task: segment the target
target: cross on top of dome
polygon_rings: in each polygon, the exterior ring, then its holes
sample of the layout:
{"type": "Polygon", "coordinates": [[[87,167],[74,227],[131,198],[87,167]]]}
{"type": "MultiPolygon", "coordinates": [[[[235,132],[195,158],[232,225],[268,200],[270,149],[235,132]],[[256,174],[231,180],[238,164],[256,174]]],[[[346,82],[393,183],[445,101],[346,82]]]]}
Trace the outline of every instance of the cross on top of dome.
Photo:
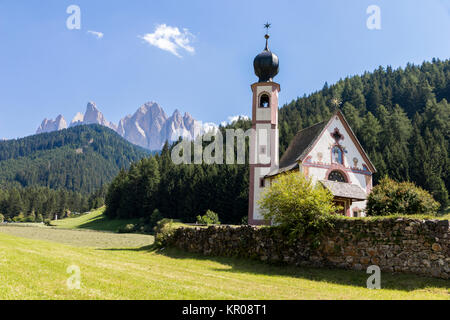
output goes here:
{"type": "Polygon", "coordinates": [[[273,81],[273,78],[278,74],[279,70],[279,60],[277,56],[269,50],[268,44],[268,40],[270,37],[268,33],[269,29],[271,28],[271,24],[267,22],[264,26],[267,31],[265,37],[266,41],[266,45],[264,50],[254,59],[254,67],[255,73],[259,78],[259,82],[269,82],[273,81]]]}

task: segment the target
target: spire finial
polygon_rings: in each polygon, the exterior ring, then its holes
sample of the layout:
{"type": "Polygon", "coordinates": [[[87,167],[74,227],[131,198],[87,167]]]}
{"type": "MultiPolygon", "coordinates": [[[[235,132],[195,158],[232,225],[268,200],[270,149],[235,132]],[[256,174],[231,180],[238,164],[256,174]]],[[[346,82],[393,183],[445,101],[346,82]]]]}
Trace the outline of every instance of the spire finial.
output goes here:
{"type": "Polygon", "coordinates": [[[259,82],[271,82],[276,75],[278,74],[279,70],[279,60],[277,56],[269,50],[268,41],[270,37],[269,32],[271,25],[268,21],[264,26],[267,31],[265,35],[266,42],[266,46],[263,52],[262,52],[255,57],[253,64],[255,73],[259,78],[259,82]]]}
{"type": "Polygon", "coordinates": [[[265,50],[269,51],[268,46],[268,39],[270,38],[269,31],[270,27],[271,29],[271,24],[268,22],[264,24],[264,28],[266,29],[266,33],[265,37],[266,41],[266,45],[265,50]]]}

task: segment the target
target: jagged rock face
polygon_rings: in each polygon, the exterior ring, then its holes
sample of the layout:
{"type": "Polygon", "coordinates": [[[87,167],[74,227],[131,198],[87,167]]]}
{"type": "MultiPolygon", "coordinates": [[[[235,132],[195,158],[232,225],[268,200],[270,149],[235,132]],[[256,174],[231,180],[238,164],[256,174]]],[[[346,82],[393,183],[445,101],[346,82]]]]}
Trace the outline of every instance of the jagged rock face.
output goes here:
{"type": "Polygon", "coordinates": [[[82,124],[84,120],[84,115],[82,113],[78,112],[75,116],[71,122],[70,127],[71,127],[82,124]]]}
{"type": "Polygon", "coordinates": [[[191,139],[194,137],[195,127],[198,124],[187,112],[183,117],[177,109],[170,118],[168,117],[162,108],[156,102],[148,102],[141,107],[133,116],[127,116],[120,121],[117,132],[129,141],[145,148],[152,150],[160,150],[166,141],[172,142],[177,140],[181,136],[187,139],[191,139]]]}
{"type": "Polygon", "coordinates": [[[179,111],[175,110],[173,114],[167,121],[164,125],[162,132],[162,136],[168,141],[176,141],[180,136],[187,139],[192,139],[193,134],[190,130],[191,128],[186,126],[190,124],[189,118],[186,124],[184,119],[179,111]]]}
{"type": "MultiPolygon", "coordinates": [[[[85,114],[78,113],[73,119],[70,126],[86,124],[99,124],[111,128],[127,140],[132,143],[150,150],[160,150],[166,141],[172,142],[177,140],[181,136],[187,139],[192,139],[204,132],[203,128],[201,123],[193,119],[191,115],[186,112],[183,117],[177,109],[170,118],[168,117],[162,108],[155,102],[149,102],[140,107],[133,115],[129,115],[121,119],[118,126],[106,120],[102,113],[97,108],[95,103],[89,101],[85,114]]],[[[48,124],[49,120],[45,119],[41,127],[49,128],[47,132],[57,130],[57,126],[48,124]]]]}
{"type": "Polygon", "coordinates": [[[161,130],[164,124],[167,120],[167,116],[162,108],[157,103],[149,102],[139,108],[134,115],[130,116],[130,115],[120,120],[117,132],[130,142],[148,149],[155,150],[159,150],[164,142],[163,141],[161,135],[161,130]]]}
{"type": "Polygon", "coordinates": [[[86,111],[84,115],[84,117],[81,113],[77,113],[77,114],[74,118],[71,123],[71,126],[79,125],[84,124],[97,124],[105,126],[110,128],[114,130],[117,130],[117,126],[114,124],[106,120],[104,116],[97,108],[95,103],[90,101],[87,105],[86,111]]]}
{"type": "Polygon", "coordinates": [[[49,132],[62,130],[67,128],[67,123],[63,116],[59,115],[55,120],[49,119],[44,119],[41,124],[37,130],[37,134],[49,132]]]}

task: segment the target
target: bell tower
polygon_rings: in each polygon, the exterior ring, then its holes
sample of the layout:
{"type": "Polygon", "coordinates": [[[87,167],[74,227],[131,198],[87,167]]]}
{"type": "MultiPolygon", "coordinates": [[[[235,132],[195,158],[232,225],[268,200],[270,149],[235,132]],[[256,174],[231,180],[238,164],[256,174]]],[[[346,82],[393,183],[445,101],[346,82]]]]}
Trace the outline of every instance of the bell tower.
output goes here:
{"type": "Polygon", "coordinates": [[[250,173],[249,206],[248,223],[251,225],[262,225],[270,223],[263,219],[259,209],[258,202],[265,187],[269,185],[269,180],[265,179],[268,174],[279,167],[278,105],[278,98],[280,90],[280,85],[272,80],[279,73],[279,60],[277,56],[269,50],[268,41],[270,37],[268,31],[271,25],[267,23],[265,26],[268,30],[265,36],[266,42],[265,50],[254,58],[254,71],[259,80],[250,86],[253,94],[252,103],[252,132],[250,140],[250,173]]]}

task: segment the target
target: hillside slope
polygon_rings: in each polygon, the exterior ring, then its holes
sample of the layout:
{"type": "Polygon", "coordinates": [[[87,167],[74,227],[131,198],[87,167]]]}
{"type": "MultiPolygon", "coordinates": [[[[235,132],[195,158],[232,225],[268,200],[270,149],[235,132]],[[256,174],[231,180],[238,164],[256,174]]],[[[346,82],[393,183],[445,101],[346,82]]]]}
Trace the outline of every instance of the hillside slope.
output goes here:
{"type": "Polygon", "coordinates": [[[15,186],[25,186],[36,185],[49,187],[53,189],[61,188],[84,193],[91,193],[112,179],[118,173],[120,169],[128,167],[131,163],[149,155],[149,152],[128,142],[111,129],[98,125],[83,125],[55,132],[41,134],[19,139],[0,142],[0,186],[6,187],[15,186]]]}
{"type": "Polygon", "coordinates": [[[99,231],[118,232],[118,230],[124,227],[128,224],[135,224],[139,223],[139,219],[108,219],[104,214],[105,207],[93,210],[86,214],[78,216],[67,218],[52,222],[52,226],[65,229],[85,229],[99,231]]]}

